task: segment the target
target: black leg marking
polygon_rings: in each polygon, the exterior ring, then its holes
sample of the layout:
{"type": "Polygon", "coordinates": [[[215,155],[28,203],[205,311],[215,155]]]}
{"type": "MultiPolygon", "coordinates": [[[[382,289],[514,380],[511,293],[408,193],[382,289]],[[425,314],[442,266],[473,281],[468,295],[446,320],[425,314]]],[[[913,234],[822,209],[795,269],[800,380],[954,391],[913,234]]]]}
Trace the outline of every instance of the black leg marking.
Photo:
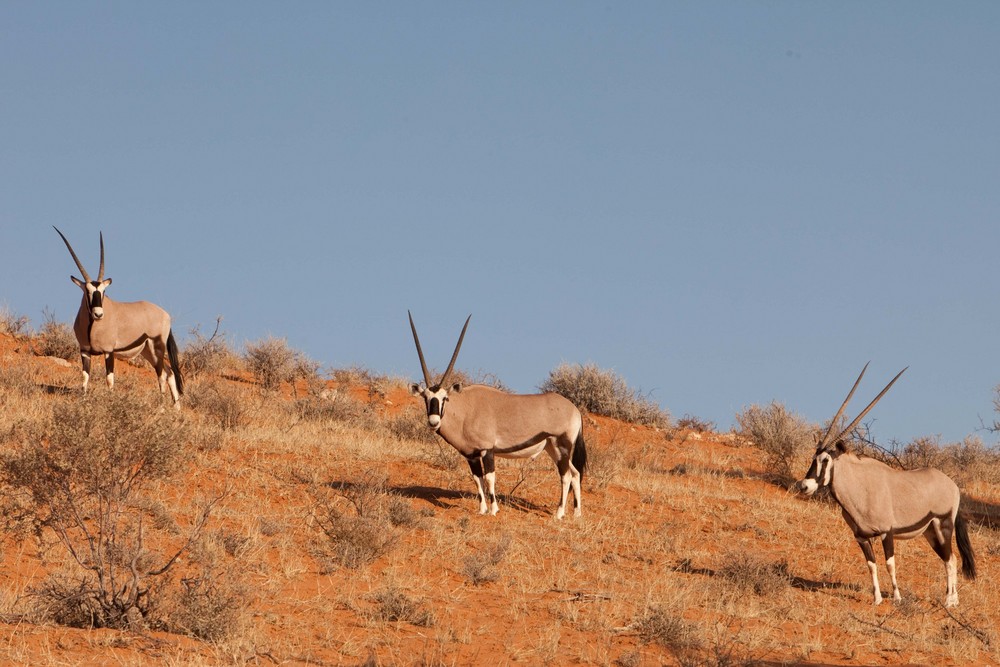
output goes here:
{"type": "Polygon", "coordinates": [[[484,468],[484,473],[488,474],[495,472],[495,459],[493,450],[484,450],[481,457],[484,468]]]}
{"type": "Polygon", "coordinates": [[[484,477],[483,460],[478,455],[467,458],[473,476],[480,478],[484,477]]]}

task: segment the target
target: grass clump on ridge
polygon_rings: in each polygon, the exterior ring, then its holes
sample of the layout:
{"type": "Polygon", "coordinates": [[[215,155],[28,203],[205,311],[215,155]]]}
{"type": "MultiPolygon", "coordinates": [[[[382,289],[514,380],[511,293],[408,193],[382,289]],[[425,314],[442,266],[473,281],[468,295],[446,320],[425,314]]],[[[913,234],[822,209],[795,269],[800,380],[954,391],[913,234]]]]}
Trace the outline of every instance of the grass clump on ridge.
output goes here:
{"type": "Polygon", "coordinates": [[[667,428],[672,423],[669,412],[641,393],[628,387],[624,379],[612,370],[601,369],[594,364],[564,364],[549,372],[549,378],[539,387],[542,391],[560,393],[582,410],[632,423],[667,428]]]}

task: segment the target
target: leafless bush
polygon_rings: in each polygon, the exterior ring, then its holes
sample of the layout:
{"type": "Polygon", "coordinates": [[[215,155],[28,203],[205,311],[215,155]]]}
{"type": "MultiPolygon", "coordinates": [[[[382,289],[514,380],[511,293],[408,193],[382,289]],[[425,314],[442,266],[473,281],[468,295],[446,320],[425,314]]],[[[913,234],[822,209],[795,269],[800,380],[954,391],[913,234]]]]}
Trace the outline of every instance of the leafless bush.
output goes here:
{"type": "Polygon", "coordinates": [[[788,411],[782,403],[773,402],[766,406],[751,405],[736,415],[739,434],[767,454],[767,463],[772,473],[780,483],[787,483],[794,479],[800,460],[809,453],[814,443],[813,436],[816,431],[816,427],[797,415],[788,411]]]}
{"type": "Polygon", "coordinates": [[[671,650],[682,664],[697,664],[690,662],[696,652],[700,650],[702,645],[696,626],[684,620],[680,613],[661,607],[652,607],[641,618],[636,621],[635,626],[641,640],[645,643],[657,643],[671,650]]]}
{"type": "Polygon", "coordinates": [[[702,419],[690,414],[686,414],[679,419],[676,425],[678,429],[685,429],[700,433],[707,433],[715,431],[716,425],[711,421],[702,419]]]}
{"type": "Polygon", "coordinates": [[[181,355],[184,373],[187,377],[194,378],[204,374],[219,374],[225,369],[230,368],[238,364],[239,360],[226,340],[225,333],[220,330],[223,317],[219,316],[212,334],[207,337],[201,332],[200,325],[195,326],[189,332],[192,337],[185,345],[181,355]]]}
{"type": "Polygon", "coordinates": [[[429,444],[441,442],[434,430],[428,427],[426,414],[422,405],[415,404],[405,408],[398,413],[386,419],[386,426],[389,431],[396,439],[412,441],[429,444]]]}
{"type": "MultiPolygon", "coordinates": [[[[148,619],[156,601],[150,591],[175,563],[206,522],[212,503],[207,505],[196,520],[188,539],[164,552],[151,549],[146,542],[147,532],[156,531],[160,518],[147,521],[150,483],[171,477],[188,458],[184,424],[177,415],[159,411],[150,397],[123,392],[57,402],[52,415],[0,462],[0,478],[7,488],[26,500],[39,535],[52,537],[67,550],[69,574],[51,577],[33,590],[54,621],[86,627],[134,627],[148,619]]],[[[169,533],[156,543],[171,544],[169,533]]]]}
{"type": "Polygon", "coordinates": [[[718,570],[718,575],[727,582],[741,591],[751,592],[759,596],[771,596],[787,588],[790,584],[791,578],[788,563],[784,561],[778,562],[771,562],[754,553],[745,551],[731,551],[724,555],[725,564],[718,570]]]}
{"type": "Polygon", "coordinates": [[[0,389],[5,390],[0,392],[0,405],[5,405],[9,396],[27,397],[32,395],[38,391],[38,383],[33,369],[22,360],[16,362],[0,364],[0,389]]]}
{"type": "Polygon", "coordinates": [[[223,430],[233,430],[243,427],[248,424],[254,408],[248,401],[245,392],[222,381],[218,381],[205,384],[197,385],[186,393],[185,397],[190,408],[204,414],[223,430]]]}
{"type": "Polygon", "coordinates": [[[319,364],[309,359],[301,352],[289,348],[286,340],[281,338],[268,337],[259,341],[247,344],[244,359],[248,369],[263,388],[267,390],[275,390],[284,382],[293,382],[299,379],[314,379],[318,376],[319,364]]]}
{"type": "Polygon", "coordinates": [[[210,641],[217,641],[228,637],[238,628],[251,598],[247,586],[232,581],[224,572],[208,571],[198,578],[187,578],[182,581],[183,589],[175,604],[166,627],[169,631],[189,635],[210,641]]]}
{"type": "Polygon", "coordinates": [[[473,585],[477,586],[494,581],[499,578],[499,573],[496,567],[506,555],[511,543],[510,535],[502,535],[495,543],[479,551],[475,554],[466,557],[463,564],[462,573],[473,585]]]}
{"type": "Polygon", "coordinates": [[[671,418],[669,412],[641,393],[629,388],[624,379],[613,371],[601,369],[594,364],[563,364],[550,372],[549,377],[539,388],[543,391],[560,393],[582,410],[633,423],[665,428],[670,426],[671,418]]]}
{"type": "Polygon", "coordinates": [[[0,307],[0,333],[10,336],[18,340],[22,340],[30,337],[31,333],[30,321],[27,316],[16,316],[7,305],[0,307]]]}
{"type": "Polygon", "coordinates": [[[367,565],[390,551],[398,540],[389,508],[392,497],[386,490],[386,478],[373,472],[354,483],[339,483],[329,487],[313,489],[313,521],[326,539],[321,546],[321,557],[333,566],[354,569],[367,565]]]}
{"type": "Polygon", "coordinates": [[[371,615],[377,620],[385,622],[405,622],[420,627],[431,627],[434,623],[434,615],[418,602],[412,599],[395,587],[391,587],[378,591],[372,595],[375,606],[371,615]]]}
{"type": "Polygon", "coordinates": [[[44,319],[37,338],[36,353],[42,356],[50,356],[68,360],[78,359],[80,352],[80,346],[72,329],[68,324],[58,321],[52,311],[45,309],[44,314],[44,319]]]}

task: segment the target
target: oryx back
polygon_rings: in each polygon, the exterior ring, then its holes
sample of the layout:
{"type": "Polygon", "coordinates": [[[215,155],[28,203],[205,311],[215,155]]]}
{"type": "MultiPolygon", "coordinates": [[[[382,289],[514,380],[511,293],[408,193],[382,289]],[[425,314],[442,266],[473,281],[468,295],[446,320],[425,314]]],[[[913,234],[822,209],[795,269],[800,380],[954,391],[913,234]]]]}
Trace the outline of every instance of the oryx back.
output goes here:
{"type": "Polygon", "coordinates": [[[148,301],[117,302],[106,296],[105,291],[112,282],[110,278],[104,279],[104,242],[101,234],[101,259],[97,280],[92,280],[65,236],[56,228],[83,276],[83,281],[71,275],[71,279],[83,292],[83,298],[74,323],[74,332],[80,347],[83,370],[83,388],[86,392],[89,381],[92,353],[105,358],[107,386],[114,387],[114,362],[116,358],[130,359],[141,355],[150,362],[156,372],[161,394],[169,387],[175,406],[179,408],[179,398],[183,390],[176,345],[172,334],[170,316],[164,309],[148,301]]]}
{"type": "Polygon", "coordinates": [[[580,485],[586,462],[585,444],[582,435],[582,418],[578,409],[566,398],[554,393],[525,395],[512,394],[482,385],[447,384],[472,315],[466,321],[448,367],[437,382],[433,380],[424,358],[416,328],[411,314],[410,325],[420,361],[425,383],[410,385],[411,393],[422,397],[425,403],[428,425],[467,459],[478,490],[481,513],[497,514],[498,508],[495,489],[495,456],[511,458],[532,458],[545,450],[554,461],[562,482],[560,501],[555,518],[564,517],[569,491],[573,491],[576,516],[580,516],[582,509],[580,485]]]}

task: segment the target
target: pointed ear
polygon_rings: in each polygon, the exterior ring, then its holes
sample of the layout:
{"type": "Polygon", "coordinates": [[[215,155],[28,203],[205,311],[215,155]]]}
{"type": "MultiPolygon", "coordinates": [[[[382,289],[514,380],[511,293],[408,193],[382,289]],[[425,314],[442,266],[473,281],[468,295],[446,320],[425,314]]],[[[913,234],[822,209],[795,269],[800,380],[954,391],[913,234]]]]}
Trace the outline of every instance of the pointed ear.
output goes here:
{"type": "Polygon", "coordinates": [[[85,289],[85,283],[79,279],[74,276],[71,275],[71,281],[75,284],[82,289],[85,289]]]}
{"type": "Polygon", "coordinates": [[[814,431],[813,434],[814,446],[817,447],[819,446],[821,436],[820,431],[814,431]]]}
{"type": "Polygon", "coordinates": [[[460,383],[456,383],[451,387],[450,391],[453,392],[461,392],[462,390],[462,384],[460,383]]]}
{"type": "Polygon", "coordinates": [[[840,454],[849,453],[850,449],[849,445],[842,439],[839,439],[836,443],[835,447],[836,451],[840,454]]]}
{"type": "Polygon", "coordinates": [[[421,385],[417,383],[413,383],[409,385],[409,390],[411,394],[415,396],[421,394],[421,385]]]}
{"type": "Polygon", "coordinates": [[[100,284],[102,287],[106,288],[111,285],[113,279],[109,278],[105,278],[100,284]]]}

